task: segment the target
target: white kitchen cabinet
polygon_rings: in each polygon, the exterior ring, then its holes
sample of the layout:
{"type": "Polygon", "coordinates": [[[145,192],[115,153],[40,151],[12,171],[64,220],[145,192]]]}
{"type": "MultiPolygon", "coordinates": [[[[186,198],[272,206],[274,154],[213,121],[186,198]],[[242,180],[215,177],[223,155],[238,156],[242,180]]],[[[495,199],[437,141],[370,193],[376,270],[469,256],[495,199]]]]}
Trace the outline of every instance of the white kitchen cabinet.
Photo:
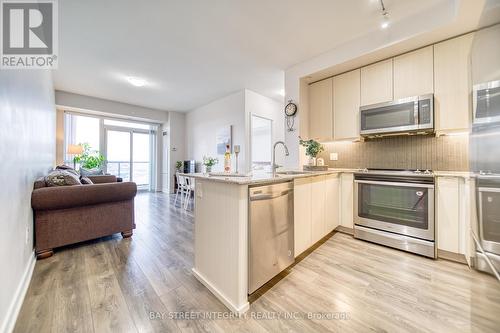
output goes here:
{"type": "Polygon", "coordinates": [[[339,223],[339,189],[340,179],[338,174],[331,174],[312,177],[294,179],[294,234],[295,258],[320,240],[337,227],[339,223]]]}
{"type": "Polygon", "coordinates": [[[331,78],[313,83],[309,85],[309,138],[324,140],[330,140],[333,136],[333,118],[332,104],[333,98],[332,83],[332,79],[331,78]]]}
{"type": "Polygon", "coordinates": [[[359,117],[360,95],[360,68],[334,77],[333,80],[333,96],[334,132],[333,132],[335,140],[349,140],[359,138],[359,117]]]}
{"type": "Polygon", "coordinates": [[[436,212],[435,216],[437,217],[437,241],[438,249],[456,253],[458,253],[459,245],[459,198],[458,194],[459,190],[459,185],[458,178],[452,177],[437,177],[436,196],[436,212]]]}
{"type": "Polygon", "coordinates": [[[362,106],[391,101],[393,100],[393,58],[386,60],[361,68],[360,77],[361,94],[360,99],[360,105],[362,106]]]}
{"type": "Polygon", "coordinates": [[[298,178],[294,180],[294,240],[295,258],[312,245],[311,230],[311,211],[312,207],[311,198],[311,178],[298,178]]]}
{"type": "Polygon", "coordinates": [[[340,215],[339,208],[340,201],[339,192],[340,191],[339,184],[339,174],[331,174],[325,176],[325,227],[326,229],[324,233],[325,235],[329,233],[335,229],[339,224],[339,219],[340,215]]]}
{"type": "Polygon", "coordinates": [[[353,206],[354,184],[354,175],[351,173],[342,173],[340,176],[340,225],[344,227],[352,229],[353,227],[353,206]]]}
{"type": "Polygon", "coordinates": [[[326,212],[325,207],[326,191],[325,176],[323,175],[321,176],[311,177],[311,231],[312,245],[318,241],[326,235],[326,212]]]}
{"type": "Polygon", "coordinates": [[[500,25],[496,24],[488,28],[482,29],[478,31],[474,34],[474,44],[471,52],[472,72],[472,81],[473,85],[492,81],[500,80],[500,54],[500,43],[498,42],[500,39],[500,25]]]}
{"type": "Polygon", "coordinates": [[[395,100],[403,98],[432,93],[434,92],[434,86],[433,82],[434,78],[433,71],[433,45],[395,57],[393,60],[394,72],[394,98],[395,100]]]}
{"type": "Polygon", "coordinates": [[[471,80],[470,55],[473,39],[473,33],[462,36],[439,43],[434,45],[434,87],[435,125],[437,133],[443,133],[468,130],[471,116],[471,80]]]}
{"type": "Polygon", "coordinates": [[[470,231],[471,227],[471,220],[473,216],[473,211],[471,205],[474,189],[471,179],[465,179],[461,177],[437,177],[435,201],[436,205],[436,219],[438,256],[448,258],[454,259],[461,258],[466,260],[470,265],[470,259],[472,251],[470,231]]]}

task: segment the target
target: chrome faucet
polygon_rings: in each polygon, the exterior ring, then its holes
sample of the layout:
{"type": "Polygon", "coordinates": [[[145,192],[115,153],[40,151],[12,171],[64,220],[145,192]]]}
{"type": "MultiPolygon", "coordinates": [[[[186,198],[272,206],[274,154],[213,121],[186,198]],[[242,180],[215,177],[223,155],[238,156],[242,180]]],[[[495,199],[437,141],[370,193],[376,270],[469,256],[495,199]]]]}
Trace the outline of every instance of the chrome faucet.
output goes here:
{"type": "Polygon", "coordinates": [[[288,156],[289,156],[289,152],[287,147],[285,143],[282,141],[278,141],[274,144],[273,148],[272,161],[272,176],[273,178],[276,177],[276,169],[280,167],[280,166],[275,163],[276,159],[275,156],[276,152],[276,148],[278,144],[284,145],[283,146],[285,150],[285,155],[288,156]]]}

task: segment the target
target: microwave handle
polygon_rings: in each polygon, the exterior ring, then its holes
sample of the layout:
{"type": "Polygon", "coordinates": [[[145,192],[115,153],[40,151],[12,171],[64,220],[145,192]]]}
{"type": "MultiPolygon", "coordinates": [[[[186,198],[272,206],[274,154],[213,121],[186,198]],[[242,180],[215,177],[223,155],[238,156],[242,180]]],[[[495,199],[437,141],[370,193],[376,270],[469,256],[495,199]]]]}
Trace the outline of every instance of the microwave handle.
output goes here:
{"type": "Polygon", "coordinates": [[[414,103],[414,123],[415,125],[419,125],[419,103],[418,98],[414,103]]]}

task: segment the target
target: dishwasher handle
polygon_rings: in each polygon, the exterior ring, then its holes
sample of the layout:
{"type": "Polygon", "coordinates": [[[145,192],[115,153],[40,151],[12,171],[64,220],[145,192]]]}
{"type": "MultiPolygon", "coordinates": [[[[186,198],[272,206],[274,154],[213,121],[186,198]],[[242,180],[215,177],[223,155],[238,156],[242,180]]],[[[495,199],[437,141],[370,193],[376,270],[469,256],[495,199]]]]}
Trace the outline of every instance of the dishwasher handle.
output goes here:
{"type": "Polygon", "coordinates": [[[274,193],[262,194],[255,194],[251,196],[250,195],[250,200],[253,201],[264,200],[268,200],[276,198],[287,195],[288,194],[293,192],[293,189],[286,189],[288,190],[279,191],[274,193]]]}

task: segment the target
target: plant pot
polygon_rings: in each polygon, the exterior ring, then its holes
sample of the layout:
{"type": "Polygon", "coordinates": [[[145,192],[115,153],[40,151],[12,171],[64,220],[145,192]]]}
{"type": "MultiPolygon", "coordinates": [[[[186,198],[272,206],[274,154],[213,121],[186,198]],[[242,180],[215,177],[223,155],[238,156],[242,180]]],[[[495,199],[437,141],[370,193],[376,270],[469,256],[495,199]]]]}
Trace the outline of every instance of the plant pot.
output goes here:
{"type": "Polygon", "coordinates": [[[308,164],[310,166],[316,166],[316,158],[314,157],[309,157],[308,164]]]}

